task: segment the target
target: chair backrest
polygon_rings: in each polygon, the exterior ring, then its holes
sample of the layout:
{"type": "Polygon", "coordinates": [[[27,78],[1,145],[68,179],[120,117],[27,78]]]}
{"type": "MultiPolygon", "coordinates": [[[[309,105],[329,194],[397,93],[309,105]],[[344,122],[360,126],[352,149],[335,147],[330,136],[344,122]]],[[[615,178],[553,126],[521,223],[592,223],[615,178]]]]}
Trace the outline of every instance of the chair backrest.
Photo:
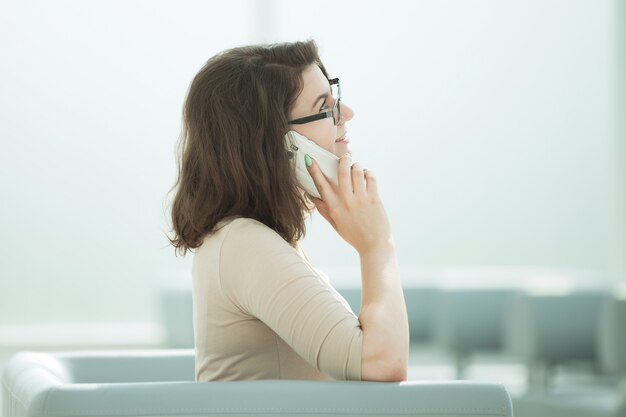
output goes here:
{"type": "Polygon", "coordinates": [[[511,399],[502,385],[476,382],[425,382],[409,381],[398,383],[355,381],[301,381],[279,380],[193,382],[193,351],[121,351],[42,353],[23,352],[11,358],[3,370],[3,417],[74,417],[158,415],[162,417],[185,416],[326,415],[340,415],[344,417],[367,415],[394,416],[419,415],[435,415],[442,417],[512,416],[511,399]]]}
{"type": "Polygon", "coordinates": [[[597,350],[599,363],[602,370],[608,373],[626,374],[626,298],[616,293],[614,297],[609,297],[602,307],[597,335],[597,350]]]}
{"type": "MultiPolygon", "coordinates": [[[[403,288],[409,324],[410,335],[411,341],[424,342],[432,340],[434,333],[434,323],[438,297],[440,290],[434,287],[422,287],[412,286],[403,288]]],[[[337,290],[346,300],[354,312],[358,314],[361,307],[361,289],[354,287],[338,287],[337,290]]]]}
{"type": "Polygon", "coordinates": [[[505,323],[505,317],[513,299],[518,290],[511,288],[462,288],[442,290],[439,294],[436,318],[436,341],[441,345],[457,353],[466,354],[478,351],[498,351],[502,349],[503,345],[505,323]]]}
{"type": "Polygon", "coordinates": [[[181,280],[181,282],[166,282],[161,285],[159,289],[160,315],[165,333],[165,346],[171,348],[194,348],[193,312],[192,293],[191,285],[186,282],[181,280]]]}
{"type": "Polygon", "coordinates": [[[609,296],[608,290],[590,289],[579,289],[571,292],[560,294],[547,294],[523,293],[516,298],[509,314],[506,341],[508,349],[528,361],[549,364],[556,364],[583,360],[596,361],[596,336],[600,318],[601,307],[609,296]]]}

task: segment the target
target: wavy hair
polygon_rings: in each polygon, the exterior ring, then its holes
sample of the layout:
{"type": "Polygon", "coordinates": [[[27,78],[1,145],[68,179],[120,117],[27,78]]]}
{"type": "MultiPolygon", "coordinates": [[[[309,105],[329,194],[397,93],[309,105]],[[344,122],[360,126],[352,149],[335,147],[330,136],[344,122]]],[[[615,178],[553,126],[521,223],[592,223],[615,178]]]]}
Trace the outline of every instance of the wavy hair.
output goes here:
{"type": "Polygon", "coordinates": [[[256,219],[274,230],[293,247],[306,234],[305,216],[314,210],[314,204],[299,188],[284,136],[288,130],[288,116],[303,88],[302,73],[306,67],[316,63],[328,79],[328,74],[318,55],[318,48],[313,40],[302,42],[237,47],[219,53],[208,60],[191,82],[184,104],[182,129],[178,144],[178,179],[170,191],[176,190],[172,205],[171,216],[174,238],[167,237],[178,253],[182,254],[199,247],[206,235],[212,233],[218,221],[231,216],[240,216],[256,219]]]}

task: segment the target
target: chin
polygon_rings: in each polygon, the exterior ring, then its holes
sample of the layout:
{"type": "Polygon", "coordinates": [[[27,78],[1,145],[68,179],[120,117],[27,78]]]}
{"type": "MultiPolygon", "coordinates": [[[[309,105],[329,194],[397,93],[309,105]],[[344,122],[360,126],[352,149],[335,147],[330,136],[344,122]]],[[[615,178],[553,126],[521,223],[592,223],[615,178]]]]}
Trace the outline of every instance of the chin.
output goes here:
{"type": "Polygon", "coordinates": [[[340,158],[342,156],[347,152],[351,153],[352,155],[352,152],[348,146],[344,145],[338,145],[340,146],[336,146],[334,151],[333,154],[340,158]]]}

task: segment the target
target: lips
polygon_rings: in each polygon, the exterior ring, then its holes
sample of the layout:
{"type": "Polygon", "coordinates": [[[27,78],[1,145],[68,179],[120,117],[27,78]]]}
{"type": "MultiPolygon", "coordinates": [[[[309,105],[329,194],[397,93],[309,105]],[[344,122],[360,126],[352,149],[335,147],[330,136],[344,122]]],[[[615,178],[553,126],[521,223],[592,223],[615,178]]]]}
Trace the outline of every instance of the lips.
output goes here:
{"type": "Polygon", "coordinates": [[[339,142],[344,140],[346,139],[347,131],[342,137],[338,138],[335,142],[339,142]]]}

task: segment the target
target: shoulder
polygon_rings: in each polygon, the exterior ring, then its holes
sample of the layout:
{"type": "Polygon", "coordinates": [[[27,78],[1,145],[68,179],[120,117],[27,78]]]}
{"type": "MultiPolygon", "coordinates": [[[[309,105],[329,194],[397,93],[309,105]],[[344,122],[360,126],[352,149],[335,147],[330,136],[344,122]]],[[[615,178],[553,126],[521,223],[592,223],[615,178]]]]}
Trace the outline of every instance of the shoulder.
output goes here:
{"type": "Polygon", "coordinates": [[[258,253],[273,249],[287,250],[296,253],[296,249],[292,247],[274,230],[260,221],[252,218],[242,217],[231,220],[224,228],[226,233],[223,245],[227,248],[232,248],[240,251],[245,249],[252,250],[258,253]]]}
{"type": "MultiPolygon", "coordinates": [[[[259,285],[267,289],[282,285],[285,280],[306,275],[315,275],[300,256],[297,250],[288,243],[274,230],[260,221],[249,218],[239,218],[229,223],[225,228],[225,235],[222,242],[219,255],[220,275],[220,281],[225,293],[233,295],[239,292],[253,293],[257,296],[264,291],[259,285]]],[[[249,300],[238,299],[235,303],[241,306],[246,306],[249,300]]]]}
{"type": "Polygon", "coordinates": [[[229,234],[235,233],[236,234],[244,234],[248,233],[272,236],[276,236],[280,238],[280,235],[271,228],[263,223],[255,219],[246,217],[239,217],[233,219],[229,221],[228,226],[229,230],[229,234]]]}
{"type": "Polygon", "coordinates": [[[263,223],[253,218],[245,217],[232,216],[230,217],[224,218],[216,223],[211,234],[206,236],[206,238],[213,236],[219,232],[228,235],[234,235],[243,234],[251,232],[259,233],[272,234],[272,232],[278,235],[275,231],[263,223]]]}

